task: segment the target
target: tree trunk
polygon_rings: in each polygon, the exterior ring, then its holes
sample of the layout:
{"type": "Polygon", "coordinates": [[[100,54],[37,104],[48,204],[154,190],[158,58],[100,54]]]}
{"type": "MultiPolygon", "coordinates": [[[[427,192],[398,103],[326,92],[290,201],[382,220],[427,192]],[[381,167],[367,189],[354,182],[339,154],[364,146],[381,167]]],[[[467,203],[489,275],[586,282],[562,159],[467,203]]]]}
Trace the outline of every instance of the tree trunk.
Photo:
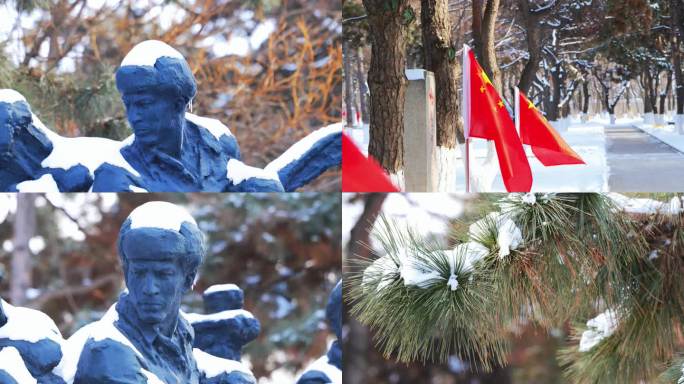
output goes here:
{"type": "Polygon", "coordinates": [[[17,194],[17,206],[13,228],[14,233],[13,238],[13,251],[11,263],[10,296],[13,305],[22,305],[26,300],[26,290],[31,287],[31,256],[29,246],[30,239],[35,235],[36,225],[35,199],[36,195],[28,193],[17,194]]]}
{"type": "Polygon", "coordinates": [[[583,114],[587,114],[589,109],[590,101],[589,87],[589,83],[588,81],[584,81],[582,86],[583,92],[583,97],[582,112],[583,114]]]}
{"type": "Polygon", "coordinates": [[[347,41],[343,41],[343,54],[345,86],[345,93],[344,97],[346,106],[346,113],[347,117],[346,119],[348,128],[355,125],[355,117],[353,112],[354,98],[354,91],[352,77],[352,65],[351,61],[352,59],[349,50],[349,44],[347,41]]]}
{"type": "Polygon", "coordinates": [[[672,84],[672,71],[667,71],[667,75],[666,73],[667,79],[666,84],[664,90],[660,93],[659,106],[658,113],[662,115],[666,114],[666,100],[670,92],[672,84]]]}
{"type": "Polygon", "coordinates": [[[559,118],[559,106],[561,98],[563,84],[563,79],[561,75],[561,67],[559,63],[554,63],[554,70],[551,74],[551,96],[549,106],[547,110],[547,119],[550,121],[557,121],[559,118]]]}
{"type": "Polygon", "coordinates": [[[541,30],[539,24],[539,18],[530,12],[528,0],[518,0],[521,15],[525,28],[527,49],[529,58],[522,71],[518,87],[523,93],[527,94],[534,81],[537,70],[542,59],[542,53],[541,55],[542,45],[541,30]]]}
{"type": "Polygon", "coordinates": [[[357,79],[359,94],[359,101],[361,112],[361,117],[363,124],[369,124],[369,118],[368,107],[367,92],[366,79],[363,60],[363,48],[359,47],[357,50],[357,79]]]}
{"type": "Polygon", "coordinates": [[[502,92],[502,87],[501,72],[496,59],[495,46],[495,32],[496,22],[500,0],[487,0],[482,19],[482,62],[484,70],[489,74],[493,85],[500,95],[502,92]]]}
{"type": "Polygon", "coordinates": [[[435,73],[436,95],[436,106],[437,146],[451,148],[455,148],[458,142],[464,142],[463,126],[460,118],[460,104],[458,94],[457,82],[459,73],[459,68],[451,36],[451,24],[448,17],[448,0],[421,0],[421,19],[424,53],[424,68],[435,73]]]}
{"type": "Polygon", "coordinates": [[[393,174],[399,173],[403,167],[403,134],[404,102],[407,83],[405,75],[406,28],[402,21],[402,13],[409,7],[408,0],[396,0],[391,3],[396,4],[396,8],[389,11],[385,8],[390,2],[382,0],[362,0],[368,16],[369,34],[371,42],[371,59],[368,79],[371,97],[370,104],[370,130],[369,155],[375,158],[385,170],[393,174]]]}
{"type": "Polygon", "coordinates": [[[677,3],[681,3],[681,0],[670,0],[671,7],[673,14],[671,18],[672,22],[673,39],[672,44],[672,58],[675,81],[676,113],[679,115],[684,115],[684,75],[682,67],[682,56],[680,50],[680,43],[684,35],[684,26],[678,25],[678,21],[682,20],[684,16],[677,3]]]}
{"type": "Polygon", "coordinates": [[[653,80],[649,69],[645,69],[642,80],[642,84],[644,91],[644,114],[653,113],[654,102],[652,96],[652,92],[653,80]]]}

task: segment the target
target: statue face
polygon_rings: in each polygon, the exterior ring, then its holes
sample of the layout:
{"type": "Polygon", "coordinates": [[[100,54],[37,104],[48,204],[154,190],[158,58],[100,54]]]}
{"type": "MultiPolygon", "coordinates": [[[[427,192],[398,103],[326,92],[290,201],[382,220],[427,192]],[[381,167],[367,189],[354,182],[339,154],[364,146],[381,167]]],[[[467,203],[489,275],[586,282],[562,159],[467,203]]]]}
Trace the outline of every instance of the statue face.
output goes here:
{"type": "Polygon", "coordinates": [[[176,98],[154,92],[124,94],[122,98],[125,105],[129,122],[133,129],[137,141],[147,146],[153,147],[161,145],[166,141],[178,136],[179,132],[182,128],[180,122],[184,115],[182,110],[177,106],[180,104],[176,98]]]}
{"type": "Polygon", "coordinates": [[[130,298],[140,320],[149,324],[160,323],[169,316],[177,316],[179,310],[181,297],[187,288],[187,272],[183,270],[181,262],[185,251],[185,241],[179,233],[166,230],[145,228],[133,230],[127,234],[122,245],[128,260],[128,264],[125,276],[130,298]]]}

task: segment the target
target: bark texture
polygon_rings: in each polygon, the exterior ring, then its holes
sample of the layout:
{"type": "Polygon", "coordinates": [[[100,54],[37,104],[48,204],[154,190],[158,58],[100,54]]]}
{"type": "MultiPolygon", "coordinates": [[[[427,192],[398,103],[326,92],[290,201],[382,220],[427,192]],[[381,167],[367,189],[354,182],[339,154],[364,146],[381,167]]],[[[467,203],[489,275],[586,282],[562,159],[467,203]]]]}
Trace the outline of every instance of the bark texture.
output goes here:
{"type": "Polygon", "coordinates": [[[405,75],[406,28],[402,14],[409,7],[408,0],[387,1],[383,0],[362,0],[368,16],[369,34],[371,42],[371,57],[368,78],[370,94],[370,130],[369,154],[377,160],[385,170],[391,173],[396,173],[403,168],[403,132],[404,102],[407,83],[405,75]]]}
{"type": "Polygon", "coordinates": [[[421,22],[424,53],[424,69],[434,72],[436,89],[436,107],[437,145],[442,147],[453,148],[460,142],[464,142],[463,126],[460,117],[460,103],[458,95],[457,81],[460,71],[451,34],[451,24],[449,18],[447,0],[421,0],[421,22]]]}

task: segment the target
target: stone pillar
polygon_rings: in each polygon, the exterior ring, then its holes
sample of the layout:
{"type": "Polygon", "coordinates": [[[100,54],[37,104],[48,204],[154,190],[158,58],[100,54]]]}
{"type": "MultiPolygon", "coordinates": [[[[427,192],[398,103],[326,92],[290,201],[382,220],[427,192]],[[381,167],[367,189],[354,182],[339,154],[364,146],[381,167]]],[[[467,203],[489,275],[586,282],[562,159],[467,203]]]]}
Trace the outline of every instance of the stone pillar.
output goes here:
{"type": "Polygon", "coordinates": [[[436,164],[434,164],[434,154],[436,150],[436,134],[435,83],[433,73],[422,69],[408,69],[406,73],[408,84],[405,100],[404,125],[404,169],[405,191],[416,192],[427,192],[436,191],[437,183],[436,164]]]}

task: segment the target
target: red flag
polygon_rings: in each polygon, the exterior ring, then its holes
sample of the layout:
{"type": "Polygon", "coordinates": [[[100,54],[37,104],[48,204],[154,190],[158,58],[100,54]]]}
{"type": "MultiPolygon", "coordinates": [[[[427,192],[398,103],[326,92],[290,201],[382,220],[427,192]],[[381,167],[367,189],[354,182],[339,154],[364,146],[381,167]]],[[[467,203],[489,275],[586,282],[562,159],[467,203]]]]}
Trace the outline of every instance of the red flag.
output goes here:
{"type": "Polygon", "coordinates": [[[534,105],[523,93],[518,91],[518,105],[516,111],[516,118],[520,127],[520,136],[523,143],[531,146],[532,151],[544,166],[551,166],[569,164],[586,164],[581,158],[563,139],[550,125],[547,121],[534,105]]]}
{"type": "Polygon", "coordinates": [[[346,134],[342,134],[342,192],[398,192],[399,190],[392,184],[387,175],[377,162],[373,158],[368,158],[359,150],[351,139],[346,134]]]}
{"type": "Polygon", "coordinates": [[[465,45],[464,50],[464,109],[466,137],[476,137],[494,141],[499,162],[502,178],[507,191],[512,192],[523,192],[530,191],[533,181],[530,167],[521,142],[518,136],[513,122],[501,98],[484,71],[476,60],[472,51],[465,45]]]}

